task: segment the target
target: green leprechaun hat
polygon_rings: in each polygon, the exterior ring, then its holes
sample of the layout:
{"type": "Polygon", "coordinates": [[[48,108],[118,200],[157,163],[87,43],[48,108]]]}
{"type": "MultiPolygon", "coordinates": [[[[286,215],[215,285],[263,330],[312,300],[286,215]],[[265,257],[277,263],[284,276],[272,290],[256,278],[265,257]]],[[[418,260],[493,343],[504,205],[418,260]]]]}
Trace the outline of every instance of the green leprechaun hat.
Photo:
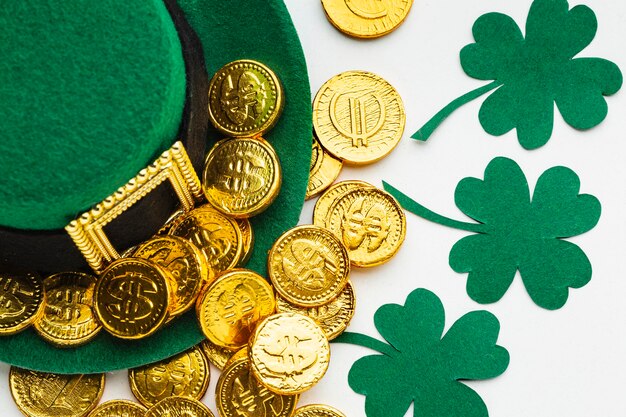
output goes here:
{"type": "MultiPolygon", "coordinates": [[[[256,59],[273,69],[282,81],[286,98],[283,116],[267,136],[281,160],[284,181],[279,196],[269,209],[251,220],[255,234],[255,248],[247,267],[264,274],[267,252],[277,237],[298,221],[306,189],[311,151],[311,116],[310,91],[303,52],[283,0],[243,0],[228,2],[217,0],[69,1],[61,0],[27,0],[3,4],[0,14],[0,272],[37,272],[43,275],[68,270],[89,270],[86,262],[64,228],[70,221],[114,193],[180,139],[197,171],[201,170],[205,151],[222,136],[207,124],[207,80],[220,66],[237,59],[256,59]]],[[[191,311],[152,336],[139,341],[122,341],[102,332],[86,346],[61,350],[46,343],[30,329],[13,336],[0,337],[0,361],[30,369],[59,373],[93,373],[133,367],[163,359],[197,344],[203,337],[191,311]]],[[[150,238],[176,210],[178,200],[172,189],[161,185],[110,223],[105,230],[115,248],[123,249],[150,238]]]]}

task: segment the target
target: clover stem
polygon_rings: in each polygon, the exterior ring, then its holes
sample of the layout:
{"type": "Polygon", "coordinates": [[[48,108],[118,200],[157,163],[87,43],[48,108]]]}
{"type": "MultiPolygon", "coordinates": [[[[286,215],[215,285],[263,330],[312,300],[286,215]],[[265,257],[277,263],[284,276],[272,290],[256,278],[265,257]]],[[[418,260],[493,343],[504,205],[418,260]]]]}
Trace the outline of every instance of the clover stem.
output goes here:
{"type": "Polygon", "coordinates": [[[434,131],[450,114],[463,105],[500,86],[502,83],[497,80],[471,91],[460,97],[459,97],[451,102],[430,119],[426,124],[411,136],[411,138],[422,141],[426,141],[434,131]]]}
{"type": "Polygon", "coordinates": [[[425,219],[445,226],[476,233],[487,233],[486,225],[479,223],[471,223],[454,220],[438,214],[421,205],[391,185],[383,181],[383,188],[397,200],[404,209],[416,215],[425,219]]]}
{"type": "Polygon", "coordinates": [[[392,346],[377,339],[360,333],[345,332],[332,341],[335,343],[342,343],[355,345],[364,347],[388,356],[393,356],[398,353],[392,346]]]}

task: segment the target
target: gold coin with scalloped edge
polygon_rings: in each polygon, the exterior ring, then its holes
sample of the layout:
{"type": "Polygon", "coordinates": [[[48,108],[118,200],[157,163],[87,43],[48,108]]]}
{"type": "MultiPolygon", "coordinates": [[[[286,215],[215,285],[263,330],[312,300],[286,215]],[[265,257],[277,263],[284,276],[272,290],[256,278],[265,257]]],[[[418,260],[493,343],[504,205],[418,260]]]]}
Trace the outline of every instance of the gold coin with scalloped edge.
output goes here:
{"type": "Polygon", "coordinates": [[[267,209],[277,196],[280,189],[282,179],[280,162],[276,153],[270,144],[260,137],[256,138],[231,138],[222,140],[213,147],[207,156],[203,176],[203,189],[208,202],[218,210],[227,215],[238,218],[253,216],[267,209]]]}
{"type": "Polygon", "coordinates": [[[170,396],[184,396],[200,400],[204,396],[208,387],[210,375],[210,368],[206,358],[200,347],[194,347],[189,350],[159,362],[132,369],[128,373],[130,387],[133,394],[144,406],[149,407],[170,396]]]}
{"type": "Polygon", "coordinates": [[[369,267],[382,264],[390,260],[400,248],[406,236],[406,222],[404,213],[398,202],[389,194],[377,188],[361,188],[348,191],[339,197],[331,207],[326,222],[326,226],[347,248],[352,265],[360,267],[369,267]]]}
{"type": "Polygon", "coordinates": [[[413,4],[413,0],[380,0],[376,1],[368,0],[322,0],[322,4],[328,20],[340,31],[350,36],[358,38],[374,38],[383,36],[393,31],[404,22],[413,4]]]}
{"type": "Polygon", "coordinates": [[[47,277],[43,282],[46,295],[42,313],[34,323],[34,327],[40,336],[49,342],[59,347],[74,347],[85,344],[91,340],[98,334],[102,327],[97,319],[93,310],[93,301],[95,288],[97,281],[96,277],[92,275],[78,272],[63,272],[47,277]]]}
{"type": "Polygon", "coordinates": [[[363,71],[348,71],[335,76],[326,82],[315,96],[313,107],[313,125],[317,136],[324,149],[347,164],[360,165],[372,163],[381,159],[391,152],[399,142],[404,131],[406,117],[402,100],[398,92],[386,80],[375,74],[363,71]]]}
{"type": "Polygon", "coordinates": [[[330,406],[322,404],[311,404],[297,409],[292,417],[346,417],[342,412],[330,406]]]}
{"type": "Polygon", "coordinates": [[[220,370],[223,370],[226,364],[233,354],[232,350],[219,346],[207,339],[204,339],[200,345],[204,353],[207,358],[214,366],[220,370]]]}
{"type": "Polygon", "coordinates": [[[325,375],[330,359],[330,348],[328,340],[319,325],[309,317],[297,313],[285,312],[268,317],[259,324],[250,341],[250,347],[249,354],[252,372],[262,384],[272,391],[281,394],[296,394],[301,393],[313,387],[325,375]]]}
{"type": "Polygon", "coordinates": [[[344,288],[348,280],[350,262],[347,251],[341,242],[329,231],[320,227],[312,225],[303,225],[289,230],[279,237],[269,252],[268,263],[268,270],[270,278],[277,292],[284,298],[294,304],[305,307],[311,307],[325,304],[339,295],[344,288]]]}
{"type": "Polygon", "coordinates": [[[262,135],[274,126],[282,112],[284,103],[284,94],[280,81],[274,72],[264,64],[251,60],[239,60],[230,63],[219,69],[210,81],[208,94],[209,98],[209,119],[216,128],[228,136],[235,137],[254,137],[262,135]]]}

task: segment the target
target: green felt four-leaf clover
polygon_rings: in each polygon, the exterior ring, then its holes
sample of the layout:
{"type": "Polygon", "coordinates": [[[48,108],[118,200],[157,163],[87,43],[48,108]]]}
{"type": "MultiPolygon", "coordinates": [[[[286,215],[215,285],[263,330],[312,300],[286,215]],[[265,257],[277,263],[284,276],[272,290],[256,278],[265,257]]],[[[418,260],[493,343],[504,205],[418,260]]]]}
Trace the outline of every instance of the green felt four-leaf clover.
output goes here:
{"type": "Polygon", "coordinates": [[[589,231],[597,224],[601,211],[600,202],[593,195],[579,194],[580,182],[576,173],[567,168],[559,166],[547,170],[539,177],[531,200],[527,181],[520,167],[508,158],[499,157],[492,160],[486,168],[484,179],[466,178],[459,182],[455,192],[455,203],[460,210],[480,223],[460,222],[435,214],[390,185],[385,183],[385,189],[393,195],[406,210],[436,223],[476,233],[460,240],[453,246],[449,258],[449,265],[457,272],[468,273],[467,290],[470,297],[480,303],[491,303],[500,299],[508,289],[518,270],[530,296],[536,304],[547,309],[558,309],[567,302],[569,288],[579,288],[587,284],[591,278],[592,272],[590,261],[580,247],[561,238],[572,237],[589,231]]]}
{"type": "Polygon", "coordinates": [[[466,73],[473,78],[493,81],[455,100],[447,106],[411,137],[420,140],[427,140],[438,125],[458,107],[480,96],[497,88],[482,104],[479,114],[479,120],[486,133],[499,136],[516,129],[519,142],[525,149],[534,149],[542,146],[551,138],[554,116],[554,103],[568,125],[578,129],[589,129],[601,123],[607,115],[608,107],[604,97],[616,93],[621,87],[623,81],[621,71],[613,62],[598,58],[573,58],[592,42],[597,30],[597,21],[594,13],[588,6],[580,5],[570,9],[567,0],[535,0],[530,9],[527,20],[525,37],[513,19],[501,13],[488,13],[477,19],[473,27],[474,43],[463,48],[460,54],[461,65],[466,73]]]}
{"type": "Polygon", "coordinates": [[[393,304],[384,305],[377,310],[374,317],[375,326],[387,343],[358,333],[345,333],[334,342],[360,345],[377,351],[381,354],[366,356],[356,361],[349,372],[348,383],[354,391],[366,396],[365,410],[368,417],[403,417],[410,405],[414,402],[414,416],[419,417],[488,417],[487,408],[479,395],[459,380],[480,380],[496,377],[505,371],[509,362],[509,354],[503,347],[496,345],[499,331],[499,321],[488,311],[474,311],[463,316],[443,335],[445,320],[444,307],[436,295],[426,289],[416,289],[408,296],[404,306],[393,304]]]}

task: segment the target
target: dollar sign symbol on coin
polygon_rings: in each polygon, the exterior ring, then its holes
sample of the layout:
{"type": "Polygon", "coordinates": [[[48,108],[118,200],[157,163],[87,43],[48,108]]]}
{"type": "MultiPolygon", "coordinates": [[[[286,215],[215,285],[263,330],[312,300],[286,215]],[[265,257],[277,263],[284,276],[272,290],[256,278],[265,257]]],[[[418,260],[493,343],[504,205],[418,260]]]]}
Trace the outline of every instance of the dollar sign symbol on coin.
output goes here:
{"type": "Polygon", "coordinates": [[[311,339],[302,339],[295,335],[285,334],[273,345],[264,347],[264,352],[275,359],[274,361],[267,361],[266,366],[269,371],[277,375],[284,375],[288,377],[301,374],[315,364],[318,357],[316,351],[308,346],[300,346],[311,339]]]}
{"type": "Polygon", "coordinates": [[[381,129],[385,121],[386,113],[384,104],[380,97],[373,91],[368,91],[357,95],[355,93],[339,94],[335,94],[332,98],[330,104],[330,114],[331,122],[340,134],[352,140],[352,147],[368,146],[369,139],[381,129]],[[350,124],[348,128],[344,127],[339,119],[339,115],[343,115],[347,113],[350,124]],[[342,100],[346,96],[348,97],[346,110],[346,100],[342,100]],[[375,123],[371,123],[371,118],[375,118],[375,123]]]}
{"type": "Polygon", "coordinates": [[[144,319],[150,315],[155,305],[148,296],[150,294],[156,294],[156,289],[153,284],[134,273],[130,273],[119,278],[111,281],[109,288],[109,292],[112,298],[118,301],[105,306],[111,315],[122,322],[133,323],[144,319]]]}
{"type": "Polygon", "coordinates": [[[319,242],[306,239],[296,239],[291,246],[291,256],[287,256],[283,258],[283,268],[297,278],[299,282],[311,289],[318,290],[324,288],[327,271],[331,274],[335,274],[337,270],[335,263],[326,254],[327,248],[319,242]]]}
{"type": "Polygon", "coordinates": [[[384,0],[344,0],[346,5],[354,14],[363,18],[370,19],[375,19],[383,17],[387,15],[387,9],[383,1],[384,0]]]}
{"type": "Polygon", "coordinates": [[[238,148],[234,158],[229,158],[225,166],[220,168],[220,172],[216,173],[221,177],[221,182],[226,191],[238,196],[245,196],[259,191],[266,185],[267,180],[261,173],[265,171],[266,165],[265,161],[260,157],[251,152],[238,148]]]}

